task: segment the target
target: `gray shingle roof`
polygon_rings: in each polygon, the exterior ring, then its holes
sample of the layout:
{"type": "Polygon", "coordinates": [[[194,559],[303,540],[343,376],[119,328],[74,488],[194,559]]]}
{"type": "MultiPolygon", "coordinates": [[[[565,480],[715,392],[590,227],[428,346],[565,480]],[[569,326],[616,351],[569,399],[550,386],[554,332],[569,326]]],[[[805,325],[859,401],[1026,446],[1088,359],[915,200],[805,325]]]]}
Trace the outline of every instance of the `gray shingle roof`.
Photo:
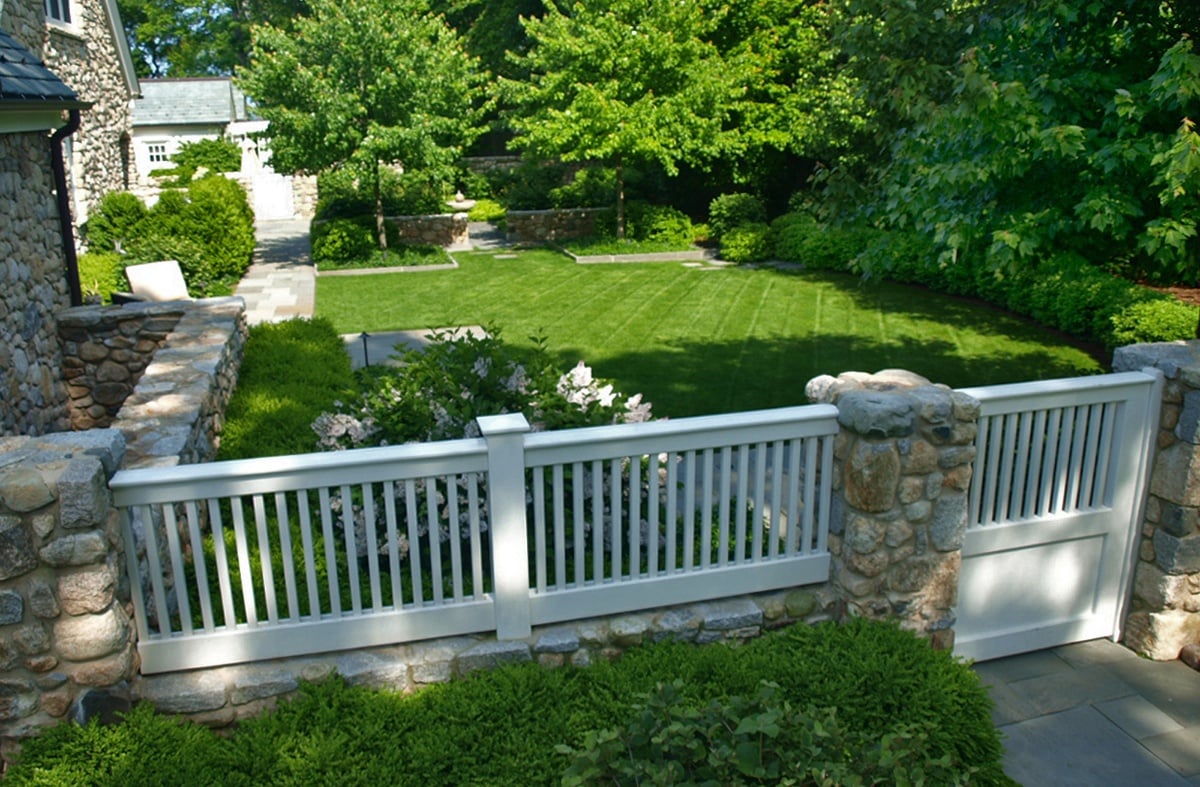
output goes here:
{"type": "Polygon", "coordinates": [[[0,103],[11,106],[18,105],[22,106],[75,108],[88,106],[79,100],[77,94],[52,72],[35,56],[5,32],[0,31],[0,103]]]}
{"type": "Polygon", "coordinates": [[[228,77],[212,78],[166,79],[157,80],[139,79],[142,97],[133,101],[132,120],[134,126],[206,124],[227,124],[233,121],[247,119],[247,114],[244,97],[228,77]]]}

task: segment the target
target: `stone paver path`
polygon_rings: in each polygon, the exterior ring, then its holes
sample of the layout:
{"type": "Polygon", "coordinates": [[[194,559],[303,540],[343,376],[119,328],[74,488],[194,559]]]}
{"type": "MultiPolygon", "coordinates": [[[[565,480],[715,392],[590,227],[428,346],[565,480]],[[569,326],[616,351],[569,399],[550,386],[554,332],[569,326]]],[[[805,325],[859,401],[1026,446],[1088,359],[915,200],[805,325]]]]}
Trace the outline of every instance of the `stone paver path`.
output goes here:
{"type": "Polygon", "coordinates": [[[235,294],[245,299],[247,320],[250,325],[266,322],[276,322],[296,317],[310,317],[314,314],[315,270],[311,261],[309,241],[309,221],[305,219],[288,220],[260,222],[256,224],[256,247],[254,261],[236,289],[235,294]]]}

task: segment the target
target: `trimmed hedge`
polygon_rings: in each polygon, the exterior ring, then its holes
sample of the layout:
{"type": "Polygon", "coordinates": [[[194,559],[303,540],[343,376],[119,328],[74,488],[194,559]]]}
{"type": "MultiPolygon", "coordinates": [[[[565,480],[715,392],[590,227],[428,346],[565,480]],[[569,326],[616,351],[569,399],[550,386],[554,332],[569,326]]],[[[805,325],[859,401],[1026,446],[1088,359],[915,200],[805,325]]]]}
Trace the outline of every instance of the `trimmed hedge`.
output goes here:
{"type": "Polygon", "coordinates": [[[979,679],[965,664],[897,626],[858,619],[842,625],[793,626],[737,646],[664,643],[631,649],[615,662],[599,660],[588,668],[548,670],[534,664],[512,665],[426,688],[410,696],[345,686],[339,679],[302,687],[298,695],[262,717],[244,721],[226,738],[192,725],[180,725],[138,708],[125,725],[105,727],[62,724],[29,741],[6,779],[14,784],[148,783],[165,773],[182,785],[364,784],[371,785],[600,783],[591,768],[641,772],[656,784],[670,774],[651,761],[658,747],[641,742],[632,748],[632,760],[612,739],[665,726],[664,747],[682,747],[720,783],[775,783],[792,776],[800,784],[829,783],[802,779],[815,768],[841,775],[839,783],[898,783],[923,775],[928,783],[1012,784],[1002,771],[1000,737],[990,718],[991,701],[979,679]],[[714,762],[692,731],[723,747],[734,737],[772,736],[783,745],[714,762]],[[731,737],[717,729],[699,729],[707,720],[733,729],[731,737]],[[758,765],[780,777],[752,774],[758,765]]]}
{"type": "Polygon", "coordinates": [[[718,240],[723,240],[724,236],[736,228],[748,224],[761,224],[767,222],[767,215],[764,204],[757,196],[746,193],[731,193],[720,195],[712,200],[709,207],[709,223],[712,236],[718,240]]]}
{"type": "Polygon", "coordinates": [[[936,250],[920,236],[912,233],[886,232],[869,228],[822,226],[803,214],[787,214],[773,221],[774,255],[779,260],[803,263],[808,268],[879,275],[899,282],[923,285],[938,292],[979,298],[1000,307],[1027,316],[1084,340],[1103,344],[1108,349],[1134,342],[1170,341],[1194,338],[1199,314],[1197,307],[1183,304],[1174,297],[1108,273],[1075,256],[1047,259],[1036,266],[994,271],[968,259],[954,264],[938,263],[936,250]]]}

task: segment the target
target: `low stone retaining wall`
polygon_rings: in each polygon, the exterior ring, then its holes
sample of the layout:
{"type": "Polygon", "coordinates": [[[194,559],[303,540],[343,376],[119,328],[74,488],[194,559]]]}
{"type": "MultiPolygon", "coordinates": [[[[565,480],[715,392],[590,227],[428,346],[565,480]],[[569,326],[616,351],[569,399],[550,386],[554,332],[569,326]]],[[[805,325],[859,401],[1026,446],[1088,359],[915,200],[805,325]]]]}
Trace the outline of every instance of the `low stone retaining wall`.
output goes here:
{"type": "Polygon", "coordinates": [[[456,250],[470,249],[468,223],[468,214],[460,212],[452,214],[386,217],[385,220],[396,229],[398,236],[405,242],[428,244],[456,250]]]}
{"type": "Polygon", "coordinates": [[[247,330],[242,298],[218,298],[195,301],[145,302],[106,307],[95,306],[66,309],[57,316],[71,403],[71,420],[75,430],[113,426],[125,433],[131,466],[209,461],[214,457],[224,410],[235,384],[247,330]]]}
{"type": "Polygon", "coordinates": [[[1115,350],[1113,371],[1136,371],[1151,366],[1164,372],[1165,381],[1157,444],[1144,514],[1130,610],[1126,618],[1123,639],[1130,648],[1158,660],[1173,660],[1189,644],[1200,643],[1200,341],[1134,345],[1115,350]]]}
{"type": "Polygon", "coordinates": [[[507,211],[506,216],[507,230],[510,237],[520,242],[549,243],[566,239],[588,237],[595,234],[595,229],[597,218],[609,211],[604,208],[522,211],[507,211]]]}
{"type": "Polygon", "coordinates": [[[134,699],[151,702],[161,711],[182,715],[215,727],[256,715],[297,690],[300,681],[319,681],[336,672],[349,683],[405,692],[501,664],[535,661],[545,667],[586,666],[597,659],[616,659],[624,649],[648,642],[673,641],[704,643],[752,638],[769,629],[800,621],[814,623],[829,619],[837,604],[826,590],[804,589],[717,602],[654,610],[607,619],[587,620],[537,629],[527,640],[501,641],[488,637],[455,637],[389,647],[346,652],[139,678],[134,686],[134,699]]]}

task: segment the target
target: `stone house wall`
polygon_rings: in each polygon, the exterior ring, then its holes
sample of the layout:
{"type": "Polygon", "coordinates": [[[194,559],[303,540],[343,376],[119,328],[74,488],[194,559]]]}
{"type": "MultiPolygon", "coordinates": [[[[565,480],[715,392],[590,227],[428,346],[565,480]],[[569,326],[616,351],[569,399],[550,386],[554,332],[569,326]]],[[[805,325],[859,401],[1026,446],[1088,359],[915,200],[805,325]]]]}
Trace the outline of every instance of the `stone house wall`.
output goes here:
{"type": "MultiPolygon", "coordinates": [[[[68,32],[56,26],[46,26],[43,53],[46,65],[92,107],[82,112],[81,126],[70,140],[69,176],[73,193],[72,212],[77,226],[85,221],[89,213],[106,193],[127,187],[131,181],[133,163],[129,149],[132,131],[130,90],[126,84],[120,55],[116,47],[106,9],[100,0],[72,0],[72,11],[77,33],[68,32]]],[[[34,0],[39,8],[43,4],[34,0]]]]}
{"type": "Polygon", "coordinates": [[[49,140],[45,133],[0,134],[0,227],[5,228],[0,234],[0,435],[43,434],[68,428],[67,391],[61,375],[62,357],[57,335],[56,314],[70,303],[51,169],[49,140]]]}
{"type": "Polygon", "coordinates": [[[1183,647],[1200,641],[1200,341],[1138,345],[1116,349],[1114,356],[1113,371],[1136,371],[1150,366],[1163,371],[1165,381],[1157,444],[1145,508],[1130,608],[1124,627],[1124,642],[1128,647],[1153,659],[1166,660],[1178,658],[1183,647]]]}

